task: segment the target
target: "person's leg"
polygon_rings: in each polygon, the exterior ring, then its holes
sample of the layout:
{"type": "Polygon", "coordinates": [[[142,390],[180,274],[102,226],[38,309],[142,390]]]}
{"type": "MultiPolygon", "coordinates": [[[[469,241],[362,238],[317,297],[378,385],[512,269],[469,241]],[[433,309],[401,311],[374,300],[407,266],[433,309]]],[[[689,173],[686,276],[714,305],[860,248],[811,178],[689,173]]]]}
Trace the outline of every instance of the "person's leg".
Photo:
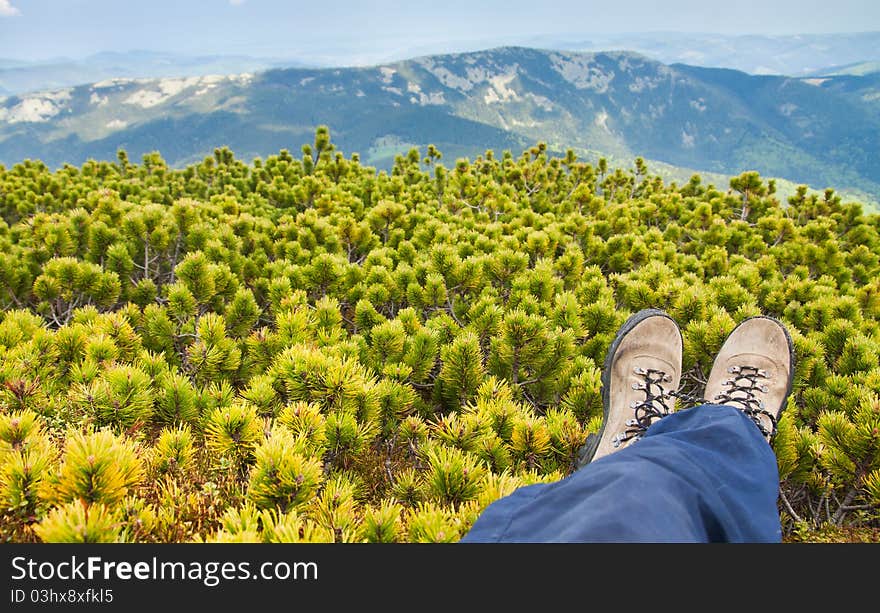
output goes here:
{"type": "Polygon", "coordinates": [[[610,346],[603,369],[603,402],[605,411],[602,429],[584,444],[583,468],[559,482],[524,487],[488,506],[461,541],[614,542],[779,542],[781,533],[776,503],[779,485],[776,458],[769,444],[791,389],[795,358],[791,338],[782,322],[763,316],[747,318],[732,331],[719,351],[706,383],[705,395],[718,403],[672,413],[669,408],[680,378],[682,342],[678,328],[666,313],[648,308],[627,319],[610,346]]]}
{"type": "Polygon", "coordinates": [[[757,425],[741,411],[730,406],[706,405],[673,413],[652,424],[638,442],[599,458],[559,482],[526,486],[488,506],[460,542],[777,542],[782,538],[777,508],[778,478],[776,458],[757,425]]]}

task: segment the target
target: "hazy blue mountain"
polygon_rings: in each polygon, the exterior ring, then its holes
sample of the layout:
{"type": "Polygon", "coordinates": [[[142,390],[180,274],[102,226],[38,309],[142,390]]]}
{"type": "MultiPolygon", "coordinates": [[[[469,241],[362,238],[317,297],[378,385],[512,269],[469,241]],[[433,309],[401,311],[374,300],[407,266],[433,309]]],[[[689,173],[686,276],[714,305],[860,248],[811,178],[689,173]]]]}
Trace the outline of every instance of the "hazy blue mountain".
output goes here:
{"type": "Polygon", "coordinates": [[[227,74],[259,71],[281,66],[302,65],[289,60],[228,55],[192,56],[147,51],[103,52],[78,60],[63,58],[39,62],[28,62],[0,59],[0,93],[7,95],[74,86],[115,78],[179,77],[213,74],[227,74]]]}
{"type": "Polygon", "coordinates": [[[793,35],[785,36],[654,32],[622,34],[587,33],[567,36],[517,36],[468,40],[449,40],[403,49],[389,41],[339,40],[320,42],[299,48],[294,56],[281,58],[252,57],[241,55],[216,55],[194,56],[148,51],[133,51],[121,53],[101,53],[78,59],[60,58],[36,62],[0,58],[0,96],[85,84],[115,77],[132,78],[172,77],[253,72],[281,67],[321,67],[360,66],[402,61],[419,56],[456,53],[506,46],[514,46],[583,52],[598,52],[610,50],[630,50],[667,64],[678,63],[708,67],[732,68],[755,74],[778,74],[794,76],[825,76],[840,74],[856,74],[853,70],[877,71],[869,66],[880,66],[880,32],[793,35]]]}
{"type": "Polygon", "coordinates": [[[528,46],[589,52],[613,49],[625,49],[635,51],[667,64],[678,63],[708,67],[730,68],[754,74],[771,74],[795,76],[805,76],[843,66],[870,61],[880,61],[880,32],[785,35],[735,35],[658,32],[638,34],[590,35],[580,38],[573,37],[563,40],[553,37],[540,37],[523,42],[528,46]]]}
{"type": "Polygon", "coordinates": [[[164,79],[117,79],[43,93],[10,97],[0,102],[0,162],[8,166],[27,158],[40,158],[53,167],[66,163],[80,164],[88,158],[113,159],[121,147],[134,159],[156,149],[174,166],[195,162],[224,144],[244,159],[276,153],[283,148],[295,150],[311,139],[316,125],[329,124],[335,142],[347,153],[358,152],[367,163],[387,168],[397,153],[433,142],[444,154],[447,165],[457,157],[474,157],[489,149],[518,151],[541,140],[557,152],[571,145],[582,157],[610,156],[613,161],[628,163],[637,155],[677,167],[726,175],[750,170],[819,188],[855,190],[880,201],[880,122],[874,105],[859,88],[875,87],[872,77],[796,78],[751,75],[733,70],[662,64],[635,53],[617,52],[584,54],[520,48],[503,48],[480,52],[426,57],[374,67],[335,69],[278,69],[256,74],[164,79]]]}
{"type": "Polygon", "coordinates": [[[861,75],[857,73],[847,74],[845,73],[822,77],[813,77],[805,80],[824,89],[850,99],[855,103],[866,107],[876,118],[880,118],[880,72],[869,72],[861,75]]]}
{"type": "Polygon", "coordinates": [[[25,66],[29,63],[21,60],[5,58],[0,58],[0,69],[7,68],[12,68],[16,67],[25,66]]]}
{"type": "Polygon", "coordinates": [[[861,61],[850,64],[828,68],[815,72],[812,76],[865,76],[871,74],[880,72],[880,61],[861,61]]]}

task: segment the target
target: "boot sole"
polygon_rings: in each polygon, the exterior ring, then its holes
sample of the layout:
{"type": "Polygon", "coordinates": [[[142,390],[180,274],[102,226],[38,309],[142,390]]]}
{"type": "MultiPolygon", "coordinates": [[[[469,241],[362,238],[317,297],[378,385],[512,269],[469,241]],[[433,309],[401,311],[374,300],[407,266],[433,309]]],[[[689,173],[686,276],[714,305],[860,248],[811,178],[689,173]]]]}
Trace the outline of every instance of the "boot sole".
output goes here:
{"type": "Polygon", "coordinates": [[[608,419],[610,403],[610,380],[611,366],[619,346],[625,336],[641,322],[650,317],[661,316],[671,320],[679,328],[677,324],[669,314],[662,310],[650,308],[642,310],[630,316],[625,323],[621,326],[606,355],[601,376],[603,409],[603,420],[601,428],[597,433],[589,435],[578,453],[578,469],[591,462],[603,436],[608,419]]]}

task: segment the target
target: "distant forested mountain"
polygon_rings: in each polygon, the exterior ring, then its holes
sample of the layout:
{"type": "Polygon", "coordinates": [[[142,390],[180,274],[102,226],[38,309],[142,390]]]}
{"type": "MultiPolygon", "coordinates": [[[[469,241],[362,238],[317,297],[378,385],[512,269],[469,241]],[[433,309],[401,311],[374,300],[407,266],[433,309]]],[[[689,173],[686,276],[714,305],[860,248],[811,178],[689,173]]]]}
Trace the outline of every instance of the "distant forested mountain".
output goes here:
{"type": "Polygon", "coordinates": [[[281,69],[224,76],[151,79],[115,79],[0,100],[0,163],[10,166],[26,158],[40,158],[52,167],[94,159],[113,159],[121,147],[134,158],[156,150],[174,167],[193,163],[224,144],[244,158],[264,156],[308,142],[317,125],[328,125],[342,150],[358,153],[365,163],[388,168],[395,156],[414,146],[437,145],[447,161],[495,150],[517,150],[541,140],[552,150],[572,146],[579,155],[631,161],[636,155],[677,167],[727,175],[749,170],[822,189],[854,190],[880,200],[880,121],[877,73],[803,77],[755,76],[734,70],[663,64],[632,52],[576,53],[512,47],[471,53],[430,56],[375,67],[326,69],[281,69]]]}

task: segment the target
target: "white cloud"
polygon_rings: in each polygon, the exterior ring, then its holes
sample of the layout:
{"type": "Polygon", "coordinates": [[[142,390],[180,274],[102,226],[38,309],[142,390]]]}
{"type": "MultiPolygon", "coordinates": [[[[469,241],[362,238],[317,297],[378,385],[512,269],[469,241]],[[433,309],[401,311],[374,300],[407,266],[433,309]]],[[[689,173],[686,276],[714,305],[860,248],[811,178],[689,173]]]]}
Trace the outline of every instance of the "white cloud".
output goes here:
{"type": "Polygon", "coordinates": [[[0,17],[9,17],[21,15],[21,13],[19,9],[11,5],[10,0],[0,0],[0,17]]]}
{"type": "MultiPolygon", "coordinates": [[[[229,0],[229,4],[233,6],[238,6],[242,5],[247,1],[245,0],[229,0]]],[[[0,0],[1,3],[3,1],[1,0],[0,0]]]]}

